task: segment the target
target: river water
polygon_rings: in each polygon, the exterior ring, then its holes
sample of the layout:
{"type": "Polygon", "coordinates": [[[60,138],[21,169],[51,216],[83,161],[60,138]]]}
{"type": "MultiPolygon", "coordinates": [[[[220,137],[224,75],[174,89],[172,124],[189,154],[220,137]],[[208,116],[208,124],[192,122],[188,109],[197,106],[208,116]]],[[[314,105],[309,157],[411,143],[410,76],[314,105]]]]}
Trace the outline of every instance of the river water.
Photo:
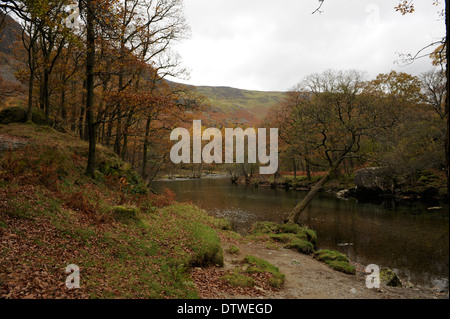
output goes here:
{"type": "MultiPolygon", "coordinates": [[[[317,231],[319,249],[332,249],[340,251],[348,255],[350,259],[363,265],[373,264],[393,269],[404,280],[426,287],[448,287],[449,267],[449,219],[448,206],[444,205],[442,209],[427,210],[429,207],[422,203],[362,203],[352,199],[348,200],[340,199],[326,193],[319,193],[299,219],[302,223],[317,231]]],[[[283,222],[292,208],[305,196],[307,192],[291,191],[232,184],[229,179],[210,178],[191,180],[161,181],[156,182],[151,186],[157,191],[167,188],[175,192],[178,200],[191,202],[204,209],[214,216],[227,218],[231,221],[235,231],[244,234],[255,221],[266,221],[283,222]]]]}

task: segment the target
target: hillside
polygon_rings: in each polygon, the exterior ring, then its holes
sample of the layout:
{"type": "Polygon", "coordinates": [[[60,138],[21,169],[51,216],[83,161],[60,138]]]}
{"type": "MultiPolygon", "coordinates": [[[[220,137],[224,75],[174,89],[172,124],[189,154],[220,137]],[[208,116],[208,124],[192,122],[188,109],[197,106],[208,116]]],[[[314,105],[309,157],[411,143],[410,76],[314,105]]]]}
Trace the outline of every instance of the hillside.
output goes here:
{"type": "Polygon", "coordinates": [[[284,92],[257,91],[238,89],[229,87],[215,86],[196,86],[197,91],[207,97],[211,105],[208,118],[214,121],[224,120],[234,124],[247,125],[255,125],[265,118],[270,107],[280,102],[284,95],[284,92]]]}
{"type": "Polygon", "coordinates": [[[223,264],[223,255],[217,231],[221,221],[208,216],[204,211],[191,205],[173,203],[173,197],[169,192],[158,195],[150,194],[135,172],[106,148],[98,147],[99,154],[95,180],[84,175],[87,151],[87,143],[67,134],[59,133],[46,126],[11,124],[0,126],[0,299],[5,298],[190,298],[199,296],[188,274],[189,267],[223,264]],[[81,289],[68,290],[65,285],[66,267],[75,263],[80,269],[81,289]]]}

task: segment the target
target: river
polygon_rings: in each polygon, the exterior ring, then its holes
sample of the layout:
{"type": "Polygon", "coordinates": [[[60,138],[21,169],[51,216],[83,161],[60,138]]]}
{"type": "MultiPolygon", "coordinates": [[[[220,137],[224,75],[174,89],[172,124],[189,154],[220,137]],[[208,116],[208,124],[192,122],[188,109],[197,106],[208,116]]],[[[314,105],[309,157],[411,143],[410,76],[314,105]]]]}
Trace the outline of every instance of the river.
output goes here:
{"type": "MultiPolygon", "coordinates": [[[[394,269],[401,279],[426,287],[448,287],[449,267],[449,216],[447,204],[441,209],[429,210],[425,204],[416,202],[412,203],[362,203],[353,199],[345,200],[326,193],[319,193],[301,217],[301,223],[317,231],[319,249],[336,249],[348,255],[351,260],[364,265],[373,264],[394,269]]],[[[152,186],[157,192],[166,187],[176,193],[178,201],[189,201],[204,209],[214,216],[230,219],[235,231],[244,234],[255,221],[266,221],[283,222],[292,208],[305,196],[306,192],[231,184],[229,179],[209,178],[191,180],[162,181],[154,182],[152,186]]]]}

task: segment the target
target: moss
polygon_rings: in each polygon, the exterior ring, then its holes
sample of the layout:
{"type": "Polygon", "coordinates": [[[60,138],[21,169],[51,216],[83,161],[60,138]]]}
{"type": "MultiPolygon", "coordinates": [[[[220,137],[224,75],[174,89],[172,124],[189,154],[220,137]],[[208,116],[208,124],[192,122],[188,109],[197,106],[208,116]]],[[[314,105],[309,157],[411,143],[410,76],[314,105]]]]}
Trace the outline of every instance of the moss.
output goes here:
{"type": "Polygon", "coordinates": [[[298,238],[295,236],[297,235],[289,233],[285,234],[286,233],[282,233],[280,234],[273,234],[269,235],[269,238],[273,239],[275,241],[283,243],[288,243],[298,238]]]}
{"type": "Polygon", "coordinates": [[[203,224],[198,223],[194,223],[191,228],[193,235],[198,242],[192,246],[194,253],[189,262],[189,265],[193,266],[202,266],[217,265],[222,267],[224,263],[223,258],[223,252],[222,248],[220,244],[220,239],[215,231],[211,228],[203,224]]]}
{"type": "Polygon", "coordinates": [[[244,262],[248,264],[248,266],[245,271],[245,272],[250,274],[254,273],[267,272],[271,274],[271,279],[269,279],[269,284],[276,288],[280,288],[283,284],[285,280],[285,274],[281,273],[279,269],[270,263],[264,260],[254,256],[249,255],[244,258],[244,262]]]}
{"type": "Polygon", "coordinates": [[[349,274],[356,274],[356,268],[349,264],[349,260],[347,256],[339,252],[331,250],[320,250],[314,253],[314,258],[326,264],[335,270],[349,274]]]}
{"type": "Polygon", "coordinates": [[[325,250],[320,250],[314,253],[314,258],[320,261],[324,262],[328,261],[332,261],[349,262],[349,260],[347,256],[339,252],[332,250],[327,250],[323,249],[325,250]]]}
{"type": "Polygon", "coordinates": [[[250,231],[251,234],[259,235],[264,234],[268,234],[277,233],[279,229],[279,225],[275,223],[271,222],[258,222],[253,225],[251,230],[250,231]]]}
{"type": "Polygon", "coordinates": [[[284,248],[296,250],[301,253],[306,254],[312,254],[314,251],[314,247],[312,243],[301,239],[295,238],[284,246],[284,248]]]}
{"type": "MultiPolygon", "coordinates": [[[[240,253],[240,251],[239,247],[238,247],[234,245],[230,246],[226,251],[227,253],[236,255],[240,253]]],[[[0,222],[1,224],[1,220],[0,222]]]]}
{"type": "Polygon", "coordinates": [[[255,280],[251,277],[241,273],[238,269],[235,269],[234,271],[225,275],[224,275],[223,279],[227,281],[230,285],[236,287],[236,286],[243,287],[253,287],[255,284],[255,280]]]}
{"type": "Polygon", "coordinates": [[[232,226],[229,220],[222,218],[216,218],[214,221],[214,225],[217,229],[224,230],[232,230],[232,226]]]}
{"type": "Polygon", "coordinates": [[[259,222],[254,224],[250,232],[252,234],[251,237],[257,239],[265,236],[274,241],[286,244],[283,248],[293,249],[305,254],[309,254],[313,253],[317,245],[317,236],[315,231],[297,224],[288,223],[286,224],[279,224],[271,222],[259,222]]]}
{"type": "Polygon", "coordinates": [[[388,268],[385,267],[380,269],[380,278],[382,282],[389,286],[396,287],[402,287],[402,284],[399,278],[395,273],[395,272],[388,268]]]}
{"type": "Polygon", "coordinates": [[[117,221],[123,222],[136,221],[138,220],[138,214],[139,210],[135,207],[117,206],[116,206],[112,208],[112,210],[114,219],[117,221]]]}
{"type": "Polygon", "coordinates": [[[356,275],[356,270],[354,266],[351,265],[347,262],[332,260],[330,261],[326,261],[325,263],[329,266],[335,270],[345,273],[354,275],[355,273],[356,275]]]}

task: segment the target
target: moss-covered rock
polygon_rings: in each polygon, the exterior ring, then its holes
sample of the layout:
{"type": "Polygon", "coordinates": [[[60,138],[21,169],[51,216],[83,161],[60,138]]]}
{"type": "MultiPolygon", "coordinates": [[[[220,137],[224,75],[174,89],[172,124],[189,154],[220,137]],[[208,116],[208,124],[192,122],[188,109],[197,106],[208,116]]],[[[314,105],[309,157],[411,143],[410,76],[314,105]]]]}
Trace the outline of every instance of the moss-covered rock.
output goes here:
{"type": "Polygon", "coordinates": [[[332,268],[337,271],[339,271],[348,274],[354,275],[356,274],[356,270],[354,266],[350,265],[348,262],[336,261],[326,261],[325,263],[332,268]]]}
{"type": "Polygon", "coordinates": [[[339,252],[332,250],[319,250],[314,253],[314,258],[326,264],[335,270],[349,274],[356,274],[356,270],[354,266],[350,265],[349,260],[347,256],[339,252]]]}
{"type": "Polygon", "coordinates": [[[324,262],[328,261],[332,261],[349,262],[349,260],[347,256],[339,252],[332,250],[328,250],[324,249],[318,251],[314,253],[314,258],[320,261],[324,262]]]}
{"type": "Polygon", "coordinates": [[[192,247],[194,254],[189,261],[189,265],[193,267],[200,267],[214,265],[221,267],[224,265],[224,260],[223,251],[220,243],[220,239],[216,232],[210,227],[200,223],[193,223],[190,228],[194,237],[203,239],[192,247]]]}
{"type": "Polygon", "coordinates": [[[292,249],[305,254],[309,254],[313,253],[317,246],[317,236],[314,230],[293,223],[279,224],[272,222],[256,222],[250,231],[252,237],[257,237],[259,236],[268,238],[273,241],[285,244],[284,248],[292,249]]]}
{"type": "Polygon", "coordinates": [[[285,278],[285,274],[281,273],[279,269],[270,263],[264,260],[254,256],[249,255],[244,258],[244,262],[248,264],[248,266],[245,271],[245,272],[250,274],[264,272],[270,273],[271,277],[269,279],[269,284],[276,288],[280,288],[284,284],[285,278]]]}
{"type": "Polygon", "coordinates": [[[125,222],[134,221],[138,220],[138,212],[139,212],[138,208],[134,207],[118,206],[116,206],[112,208],[112,210],[113,216],[116,221],[125,222]]]}
{"type": "Polygon", "coordinates": [[[223,278],[225,280],[232,286],[237,287],[235,286],[244,287],[253,287],[255,284],[255,280],[251,277],[247,275],[242,273],[239,269],[235,269],[234,271],[226,274],[223,278]]]}
{"type": "Polygon", "coordinates": [[[295,250],[296,250],[301,253],[306,254],[312,254],[314,251],[314,247],[312,243],[302,239],[295,238],[284,246],[284,248],[295,250]]]}
{"type": "MultiPolygon", "coordinates": [[[[21,123],[25,123],[26,121],[27,108],[25,107],[13,106],[15,107],[10,107],[5,109],[0,112],[0,124],[21,123]]],[[[43,125],[47,124],[45,118],[45,113],[41,110],[36,108],[32,108],[32,122],[39,125],[43,125]]]]}
{"type": "Polygon", "coordinates": [[[380,269],[380,278],[382,282],[389,286],[396,287],[402,287],[402,284],[399,278],[395,272],[388,268],[384,267],[380,269]]]}

